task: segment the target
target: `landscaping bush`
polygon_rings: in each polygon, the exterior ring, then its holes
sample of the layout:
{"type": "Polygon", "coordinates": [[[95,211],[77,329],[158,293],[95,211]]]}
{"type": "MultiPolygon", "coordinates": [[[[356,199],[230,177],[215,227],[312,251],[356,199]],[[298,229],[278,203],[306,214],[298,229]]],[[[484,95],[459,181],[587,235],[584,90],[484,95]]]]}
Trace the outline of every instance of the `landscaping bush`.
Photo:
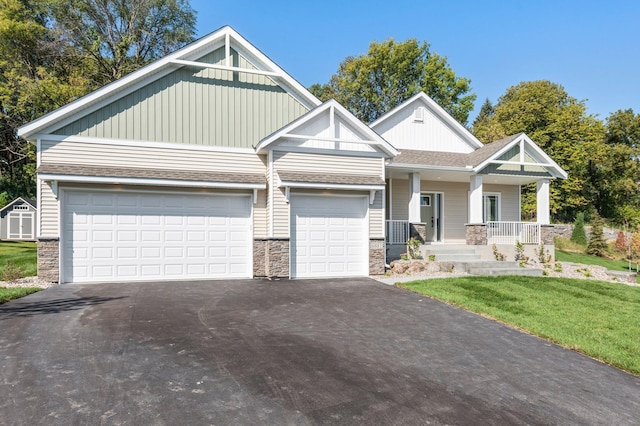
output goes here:
{"type": "Polygon", "coordinates": [[[592,227],[590,235],[590,239],[588,243],[586,253],[592,255],[600,257],[605,257],[607,246],[606,242],[604,238],[603,229],[603,221],[601,217],[596,213],[593,218],[592,223],[591,222],[592,227]]]}
{"type": "Polygon", "coordinates": [[[575,221],[574,226],[570,240],[575,243],[583,246],[587,244],[587,240],[586,233],[584,227],[584,213],[578,213],[575,221]]]}
{"type": "Polygon", "coordinates": [[[623,254],[627,253],[628,243],[625,234],[623,231],[619,231],[614,246],[617,251],[623,254]]]}

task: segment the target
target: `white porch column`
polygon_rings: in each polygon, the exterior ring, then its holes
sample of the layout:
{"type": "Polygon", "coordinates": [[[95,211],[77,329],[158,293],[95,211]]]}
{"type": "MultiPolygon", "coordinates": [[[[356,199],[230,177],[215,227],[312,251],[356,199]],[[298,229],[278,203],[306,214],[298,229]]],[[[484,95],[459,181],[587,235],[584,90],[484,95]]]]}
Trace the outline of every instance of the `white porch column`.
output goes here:
{"type": "Polygon", "coordinates": [[[409,194],[408,219],[410,223],[417,223],[421,222],[420,205],[420,173],[409,173],[409,194]]]}
{"type": "Polygon", "coordinates": [[[469,224],[479,224],[484,223],[483,216],[483,182],[482,175],[475,175],[470,177],[470,194],[469,201],[470,205],[469,210],[469,224]]]}
{"type": "Polygon", "coordinates": [[[537,198],[536,202],[537,208],[537,222],[541,224],[550,224],[550,204],[549,197],[550,199],[549,180],[547,179],[543,179],[537,182],[537,198]]]}

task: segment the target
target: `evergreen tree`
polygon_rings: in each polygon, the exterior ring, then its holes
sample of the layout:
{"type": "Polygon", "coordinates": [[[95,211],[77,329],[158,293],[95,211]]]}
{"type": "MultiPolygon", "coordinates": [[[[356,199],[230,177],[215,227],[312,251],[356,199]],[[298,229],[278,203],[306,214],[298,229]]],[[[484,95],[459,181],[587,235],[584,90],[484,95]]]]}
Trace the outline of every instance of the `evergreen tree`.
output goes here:
{"type": "Polygon", "coordinates": [[[570,240],[575,243],[583,246],[587,244],[587,240],[584,225],[584,213],[580,212],[577,215],[572,233],[570,240]]]}
{"type": "Polygon", "coordinates": [[[603,221],[601,217],[595,212],[592,222],[592,227],[590,235],[590,239],[587,246],[587,254],[604,257],[607,249],[607,245],[604,238],[603,229],[603,221]]]}

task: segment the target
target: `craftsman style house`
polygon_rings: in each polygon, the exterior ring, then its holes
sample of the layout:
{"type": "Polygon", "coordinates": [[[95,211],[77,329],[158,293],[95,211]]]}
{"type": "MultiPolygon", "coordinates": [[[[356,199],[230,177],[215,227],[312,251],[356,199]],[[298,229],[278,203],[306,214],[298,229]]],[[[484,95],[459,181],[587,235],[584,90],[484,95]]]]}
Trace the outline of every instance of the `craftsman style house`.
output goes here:
{"type": "Polygon", "coordinates": [[[323,103],[229,26],[225,27],[127,76],[20,128],[19,134],[37,145],[39,274],[45,279],[62,282],[89,282],[217,278],[362,276],[383,273],[387,246],[404,243],[413,234],[427,244],[464,244],[483,245],[526,237],[536,244],[544,239],[544,225],[548,223],[549,180],[567,175],[523,133],[485,146],[424,94],[419,94],[370,125],[361,122],[334,100],[323,103]],[[538,182],[538,223],[520,223],[519,185],[538,182]]]}

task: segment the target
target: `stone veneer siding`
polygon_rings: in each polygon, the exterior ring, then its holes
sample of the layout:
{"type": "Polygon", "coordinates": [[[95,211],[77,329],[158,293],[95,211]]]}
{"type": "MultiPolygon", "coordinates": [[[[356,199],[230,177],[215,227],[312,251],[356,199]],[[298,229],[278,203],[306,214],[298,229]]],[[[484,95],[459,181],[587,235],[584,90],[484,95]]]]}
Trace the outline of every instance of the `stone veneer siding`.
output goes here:
{"type": "Polygon", "coordinates": [[[384,239],[380,238],[381,239],[370,239],[369,244],[369,275],[380,275],[384,274],[385,270],[385,246],[384,239]]]}
{"type": "Polygon", "coordinates": [[[466,224],[466,245],[488,245],[487,228],[486,224],[466,224]]]}
{"type": "Polygon", "coordinates": [[[410,237],[418,239],[423,245],[426,241],[427,235],[426,224],[422,223],[411,223],[410,226],[410,237]]]}
{"type": "Polygon", "coordinates": [[[53,282],[59,282],[59,238],[39,238],[37,244],[37,263],[38,277],[44,281],[53,282]]]}
{"type": "Polygon", "coordinates": [[[554,243],[554,235],[555,237],[554,225],[550,225],[546,224],[548,225],[541,225],[541,243],[545,245],[553,245],[554,243]]]}
{"type": "Polygon", "coordinates": [[[255,239],[253,245],[254,252],[253,267],[254,277],[281,278],[288,278],[290,275],[290,243],[288,238],[284,239],[280,238],[269,238],[265,239],[255,239]]]}

